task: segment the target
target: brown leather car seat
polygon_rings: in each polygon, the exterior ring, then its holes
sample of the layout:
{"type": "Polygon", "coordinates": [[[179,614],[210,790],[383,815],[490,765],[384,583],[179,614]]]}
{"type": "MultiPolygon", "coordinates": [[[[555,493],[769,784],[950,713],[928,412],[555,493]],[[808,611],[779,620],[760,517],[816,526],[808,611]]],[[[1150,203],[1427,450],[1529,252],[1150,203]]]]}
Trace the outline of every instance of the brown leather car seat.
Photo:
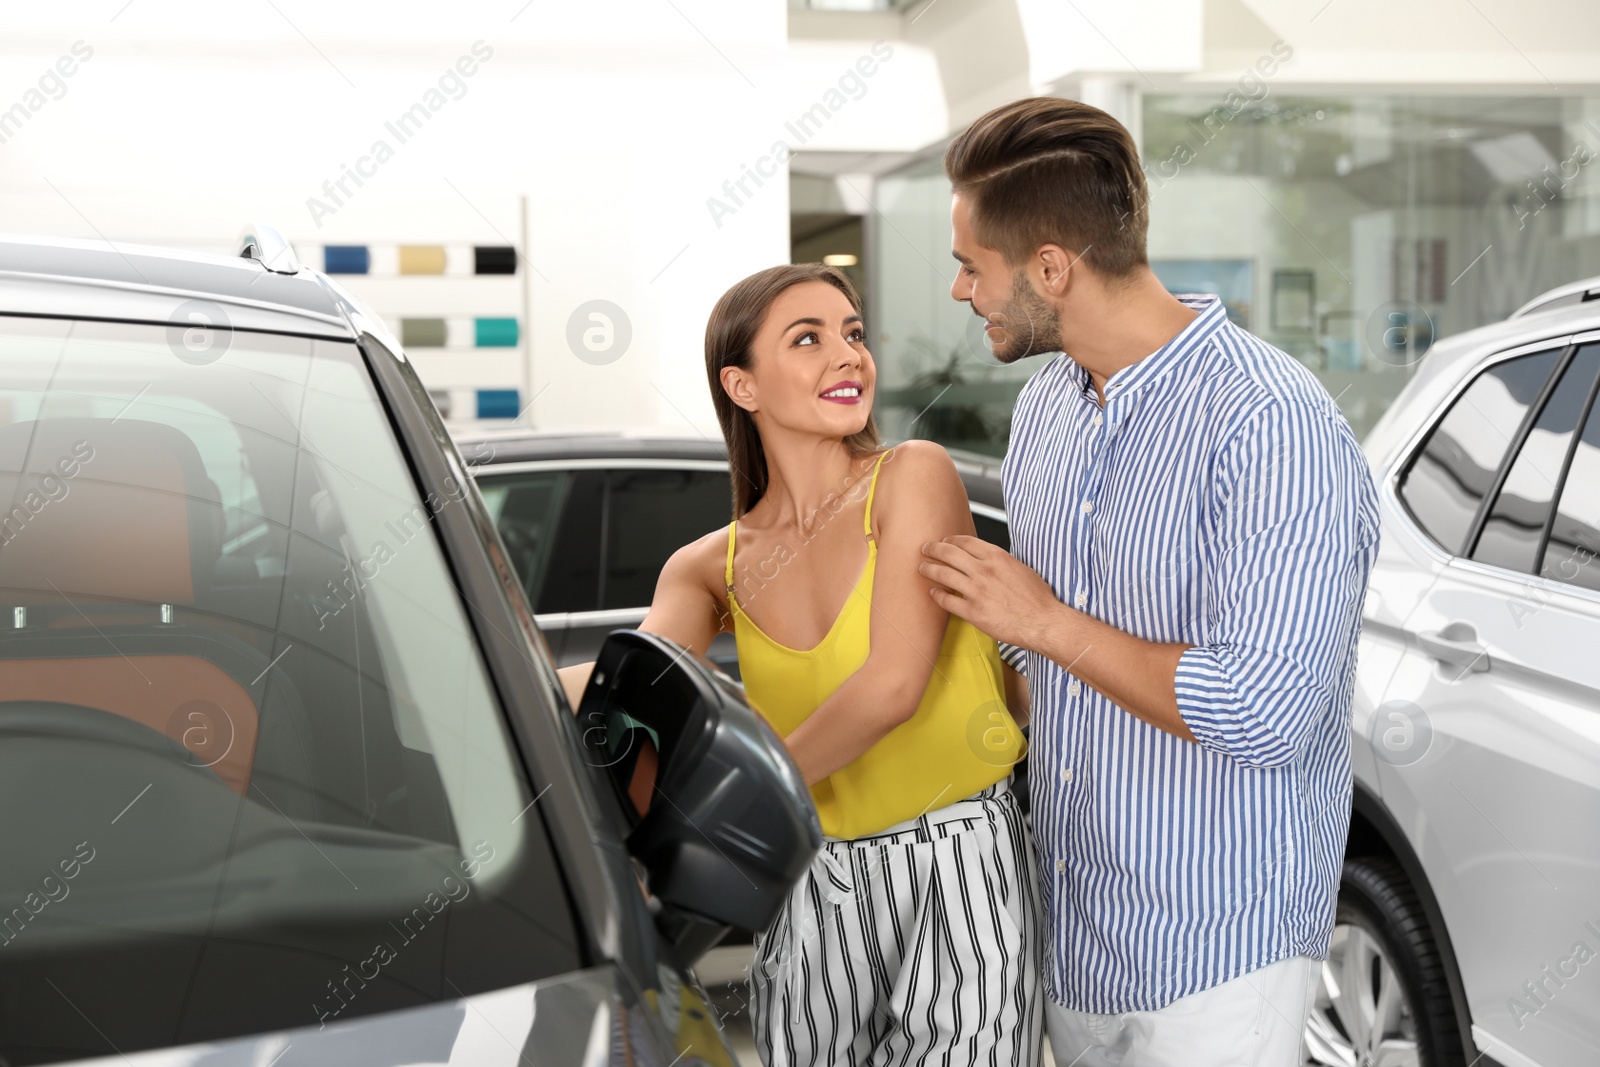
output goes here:
{"type": "Polygon", "coordinates": [[[156,630],[180,608],[193,605],[208,584],[220,551],[223,525],[220,500],[192,440],[173,426],[130,418],[63,417],[0,426],[0,629],[0,636],[22,636],[57,623],[96,631],[64,653],[61,645],[13,644],[19,655],[0,653],[0,701],[46,701],[91,707],[132,719],[175,740],[242,796],[248,790],[260,712],[245,682],[216,664],[195,654],[118,646],[114,635],[129,625],[156,630]],[[51,646],[51,655],[27,651],[51,646]]]}

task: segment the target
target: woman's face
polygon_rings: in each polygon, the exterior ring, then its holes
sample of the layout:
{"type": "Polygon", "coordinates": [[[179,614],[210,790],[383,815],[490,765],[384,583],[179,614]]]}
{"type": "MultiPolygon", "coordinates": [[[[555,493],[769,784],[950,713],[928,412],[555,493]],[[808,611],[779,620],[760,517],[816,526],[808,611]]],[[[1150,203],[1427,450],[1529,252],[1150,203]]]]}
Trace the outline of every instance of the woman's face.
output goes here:
{"type": "Polygon", "coordinates": [[[862,321],[843,292],[823,281],[808,281],[789,287],[772,303],[754,342],[752,368],[731,380],[725,372],[724,381],[735,401],[755,413],[758,427],[776,426],[840,439],[863,430],[868,421],[874,394],[875,366],[865,345],[862,321]]]}

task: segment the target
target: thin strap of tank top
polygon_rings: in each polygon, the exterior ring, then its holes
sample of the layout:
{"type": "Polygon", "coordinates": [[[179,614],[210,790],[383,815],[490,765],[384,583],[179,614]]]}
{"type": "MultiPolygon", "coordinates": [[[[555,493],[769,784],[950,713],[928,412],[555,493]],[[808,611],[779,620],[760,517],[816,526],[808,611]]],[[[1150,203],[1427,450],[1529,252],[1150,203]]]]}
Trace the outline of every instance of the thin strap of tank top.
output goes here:
{"type": "Polygon", "coordinates": [[[869,488],[864,515],[864,531],[866,539],[870,542],[874,540],[871,527],[871,511],[878,473],[883,461],[893,450],[892,448],[880,454],[875,464],[869,488]]]}
{"type": "MultiPolygon", "coordinates": [[[[892,452],[892,448],[880,454],[875,464],[870,482],[864,517],[864,535],[869,542],[874,540],[871,528],[871,509],[876,487],[878,473],[884,459],[892,452]]],[[[731,595],[735,587],[733,580],[733,566],[737,520],[730,522],[728,530],[728,545],[725,566],[725,587],[731,595]]]]}

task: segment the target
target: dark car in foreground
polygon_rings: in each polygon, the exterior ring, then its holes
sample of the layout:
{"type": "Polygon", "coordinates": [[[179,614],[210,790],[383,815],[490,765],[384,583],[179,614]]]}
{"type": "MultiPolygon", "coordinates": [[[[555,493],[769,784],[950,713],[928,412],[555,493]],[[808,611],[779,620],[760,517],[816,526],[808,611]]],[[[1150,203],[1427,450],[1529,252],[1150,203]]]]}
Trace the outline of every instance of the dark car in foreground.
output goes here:
{"type": "Polygon", "coordinates": [[[101,1058],[137,1064],[730,1064],[730,1056],[690,966],[727,928],[768,922],[821,840],[814,809],[780,742],[743,702],[738,687],[663,640],[629,631],[609,638],[575,719],[494,524],[418,378],[385,328],[321,273],[300,267],[279,235],[263,226],[246,231],[239,259],[94,243],[0,238],[0,812],[0,1063],[15,1065],[101,1058]]]}

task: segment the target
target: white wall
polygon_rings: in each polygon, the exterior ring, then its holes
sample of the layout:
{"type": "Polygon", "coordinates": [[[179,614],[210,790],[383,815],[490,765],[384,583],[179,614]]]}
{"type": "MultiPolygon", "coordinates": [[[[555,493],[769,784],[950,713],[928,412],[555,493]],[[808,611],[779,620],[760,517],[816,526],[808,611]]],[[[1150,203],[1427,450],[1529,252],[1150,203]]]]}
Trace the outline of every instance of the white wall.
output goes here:
{"type": "Polygon", "coordinates": [[[1210,0],[1235,40],[1215,42],[1217,49],[1239,52],[1232,60],[1219,56],[1217,66],[1225,69],[1249,60],[1239,41],[1246,36],[1283,38],[1293,44],[1298,62],[1290,78],[1304,85],[1396,87],[1427,86],[1482,91],[1521,86],[1540,93],[1579,92],[1600,82],[1600,23],[1593,0],[1402,0],[1210,0]]]}
{"type": "Polygon", "coordinates": [[[895,14],[791,11],[789,110],[798,111],[814,103],[817,84],[881,40],[891,43],[894,57],[872,80],[869,92],[842,110],[825,134],[804,145],[806,151],[867,152],[915,151],[945,137],[993,107],[1022,96],[1056,91],[1088,74],[1126,79],[1199,71],[1202,63],[1202,0],[1144,0],[1136,5],[1117,0],[967,0],[913,6],[895,14]]]}
{"type": "Polygon", "coordinates": [[[1432,88],[1449,91],[1521,89],[1544,94],[1583,92],[1600,84],[1600,19],[1591,0],[1329,0],[966,0],[931,0],[888,15],[798,11],[790,14],[791,62],[798,71],[820,68],[791,80],[790,107],[798,106],[821,70],[859,52],[873,39],[893,40],[898,64],[871,101],[850,108],[850,121],[838,123],[833,138],[806,146],[810,149],[864,152],[909,151],[944,138],[996,105],[1034,93],[1058,93],[1083,100],[1119,84],[1128,92],[1165,92],[1233,82],[1278,41],[1287,41],[1295,57],[1273,77],[1276,87],[1309,90],[1432,88]]]}
{"type": "MultiPolygon", "coordinates": [[[[298,244],[428,242],[520,244],[518,200],[528,196],[532,344],[535,424],[554,427],[600,423],[691,423],[716,434],[700,354],[705,317],[716,297],[739,276],[787,259],[787,181],[781,168],[718,225],[706,202],[769,148],[785,92],[785,0],[610,0],[596,4],[511,1],[490,6],[288,0],[246,5],[110,0],[67,8],[14,6],[0,16],[0,112],[18,102],[76,41],[93,53],[0,147],[0,230],[225,248],[247,218],[273,222],[298,244]],[[606,299],[625,309],[634,334],[628,352],[607,366],[583,362],[567,346],[567,320],[579,303],[606,299]],[[425,96],[480,41],[477,71],[450,89],[421,130],[403,144],[384,126],[425,96]],[[395,153],[324,218],[314,219],[307,198],[333,203],[322,188],[383,140],[395,153]]],[[[515,314],[522,294],[502,279],[351,279],[382,315],[515,314]]]]}

